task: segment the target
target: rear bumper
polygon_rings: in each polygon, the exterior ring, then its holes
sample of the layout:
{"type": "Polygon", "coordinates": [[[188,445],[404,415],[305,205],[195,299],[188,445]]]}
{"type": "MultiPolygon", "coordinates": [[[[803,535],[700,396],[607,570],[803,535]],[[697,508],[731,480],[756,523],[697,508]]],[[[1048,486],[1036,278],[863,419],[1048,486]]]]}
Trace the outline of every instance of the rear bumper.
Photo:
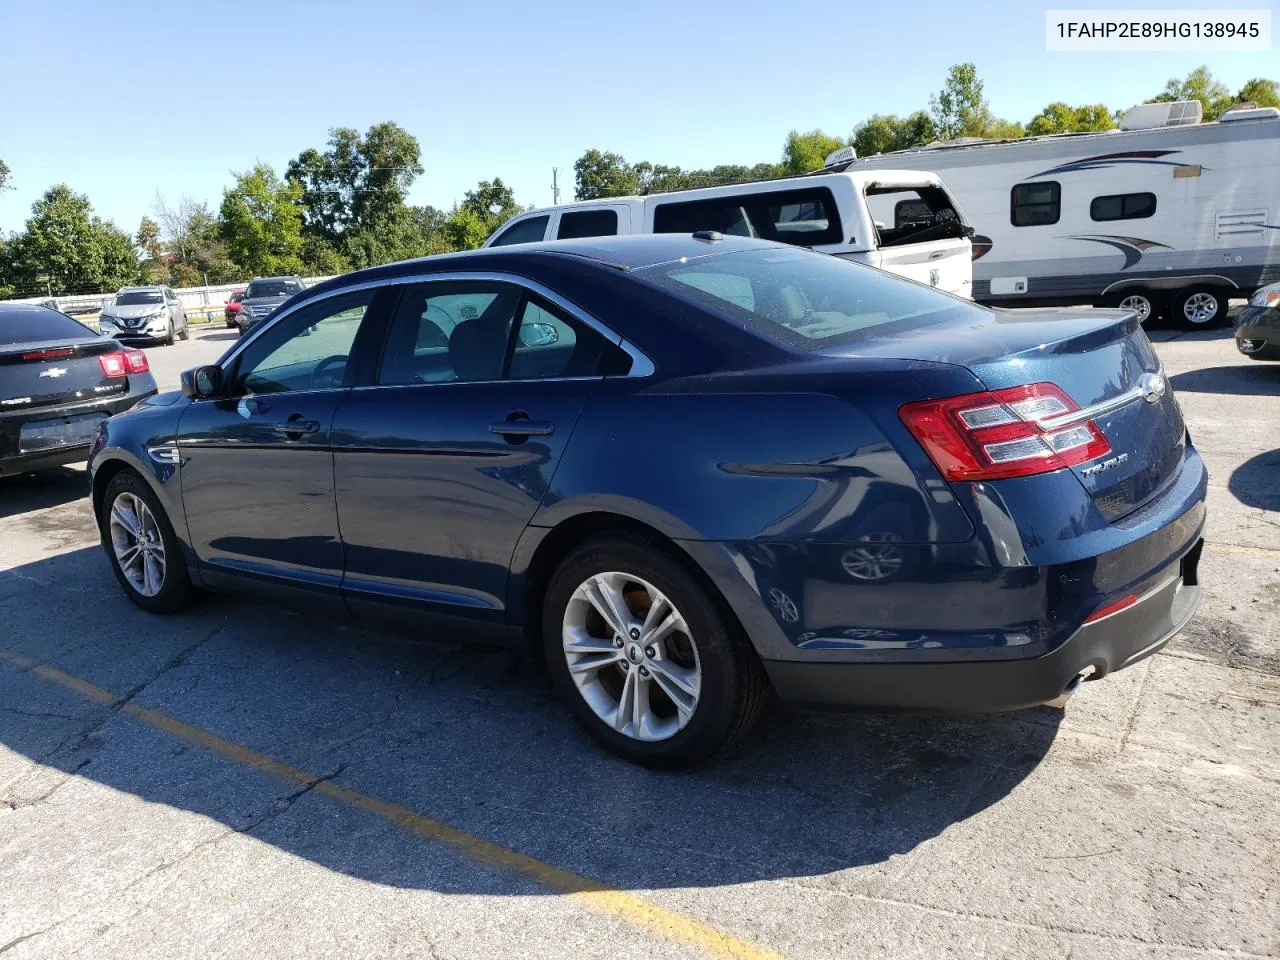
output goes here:
{"type": "Polygon", "coordinates": [[[28,422],[98,414],[104,419],[129,409],[142,400],[158,393],[152,374],[131,376],[131,390],[123,395],[118,395],[109,402],[89,402],[59,407],[29,410],[0,417],[0,476],[19,474],[84,461],[89,457],[93,440],[30,452],[22,452],[20,439],[22,426],[28,422]]]}
{"type": "Polygon", "coordinates": [[[833,663],[769,660],[763,662],[780,700],[793,705],[818,708],[883,707],[973,712],[997,712],[1020,709],[1053,701],[1072,690],[1081,674],[1091,670],[1090,681],[1128,666],[1157,651],[1185,626],[1197,609],[1201,594],[1196,571],[1204,540],[1197,540],[1190,550],[1154,579],[1156,583],[1132,606],[1079,628],[1069,639],[1044,656],[1021,660],[914,663],[833,663]]]}

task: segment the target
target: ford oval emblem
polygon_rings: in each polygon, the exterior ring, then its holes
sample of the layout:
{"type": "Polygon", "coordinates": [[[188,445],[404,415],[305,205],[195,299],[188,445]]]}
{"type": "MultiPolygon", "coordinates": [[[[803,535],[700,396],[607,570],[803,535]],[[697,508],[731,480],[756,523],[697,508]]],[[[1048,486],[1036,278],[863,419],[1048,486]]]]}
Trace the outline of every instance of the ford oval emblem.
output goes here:
{"type": "Polygon", "coordinates": [[[1165,378],[1158,374],[1146,373],[1140,379],[1139,384],[1143,398],[1147,403],[1156,404],[1164,395],[1166,391],[1166,385],[1165,378]]]}

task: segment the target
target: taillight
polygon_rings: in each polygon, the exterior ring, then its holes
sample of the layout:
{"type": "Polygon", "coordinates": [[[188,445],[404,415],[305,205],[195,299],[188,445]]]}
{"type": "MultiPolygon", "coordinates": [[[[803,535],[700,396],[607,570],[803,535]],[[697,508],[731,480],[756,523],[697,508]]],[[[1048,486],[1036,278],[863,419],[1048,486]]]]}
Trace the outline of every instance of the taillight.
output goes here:
{"type": "Polygon", "coordinates": [[[1122,611],[1138,603],[1138,597],[1134,594],[1130,594],[1114,602],[1099,608],[1083,622],[1087,624],[1099,621],[1122,611]]]}
{"type": "Polygon", "coordinates": [[[107,378],[121,377],[131,374],[146,373],[149,369],[149,364],[144,351],[133,349],[125,349],[120,351],[99,355],[98,360],[104,374],[107,378]]]}
{"type": "Polygon", "coordinates": [[[1000,479],[1046,473],[1092,460],[1109,452],[1110,444],[1091,419],[1053,427],[1052,422],[1081,408],[1054,384],[1041,383],[995,391],[907,404],[900,408],[899,416],[947,480],[964,481],[1000,479]]]}

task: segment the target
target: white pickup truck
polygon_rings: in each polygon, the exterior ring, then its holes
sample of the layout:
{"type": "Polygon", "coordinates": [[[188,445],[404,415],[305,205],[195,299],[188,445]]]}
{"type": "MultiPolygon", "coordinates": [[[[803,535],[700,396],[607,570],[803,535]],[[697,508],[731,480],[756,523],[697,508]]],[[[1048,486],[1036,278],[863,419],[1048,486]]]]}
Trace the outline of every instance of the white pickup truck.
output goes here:
{"type": "Polygon", "coordinates": [[[838,172],[641,196],[607,198],[539,209],[512,219],[485,241],[486,247],[547,240],[644,233],[690,233],[701,230],[756,237],[797,245],[864,263],[968,299],[972,294],[972,229],[942,181],[933,173],[904,170],[879,170],[872,172],[838,172]]]}

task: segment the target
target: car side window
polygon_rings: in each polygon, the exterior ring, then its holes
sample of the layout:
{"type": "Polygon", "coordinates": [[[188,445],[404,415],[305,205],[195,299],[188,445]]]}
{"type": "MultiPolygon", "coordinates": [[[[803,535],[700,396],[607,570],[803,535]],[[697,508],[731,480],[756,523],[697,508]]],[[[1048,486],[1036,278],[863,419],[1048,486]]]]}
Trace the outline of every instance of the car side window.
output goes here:
{"type": "Polygon", "coordinates": [[[523,292],[516,285],[485,281],[441,281],[404,288],[391,327],[378,378],[379,385],[398,385],[452,382],[475,382],[501,379],[512,326],[523,292]]]}
{"type": "Polygon", "coordinates": [[[373,289],[327,298],[296,311],[272,326],[248,345],[237,361],[236,378],[240,392],[256,394],[336,388],[346,385],[348,363],[359,331],[374,295],[373,289]]]}
{"type": "Polygon", "coordinates": [[[557,231],[557,239],[570,239],[618,235],[618,216],[615,210],[605,209],[603,210],[587,210],[567,212],[561,215],[557,231]]]}
{"type": "Polygon", "coordinates": [[[563,313],[535,295],[530,295],[523,306],[508,371],[508,379],[524,380],[621,375],[629,370],[631,361],[627,354],[594,330],[563,313]]]}

